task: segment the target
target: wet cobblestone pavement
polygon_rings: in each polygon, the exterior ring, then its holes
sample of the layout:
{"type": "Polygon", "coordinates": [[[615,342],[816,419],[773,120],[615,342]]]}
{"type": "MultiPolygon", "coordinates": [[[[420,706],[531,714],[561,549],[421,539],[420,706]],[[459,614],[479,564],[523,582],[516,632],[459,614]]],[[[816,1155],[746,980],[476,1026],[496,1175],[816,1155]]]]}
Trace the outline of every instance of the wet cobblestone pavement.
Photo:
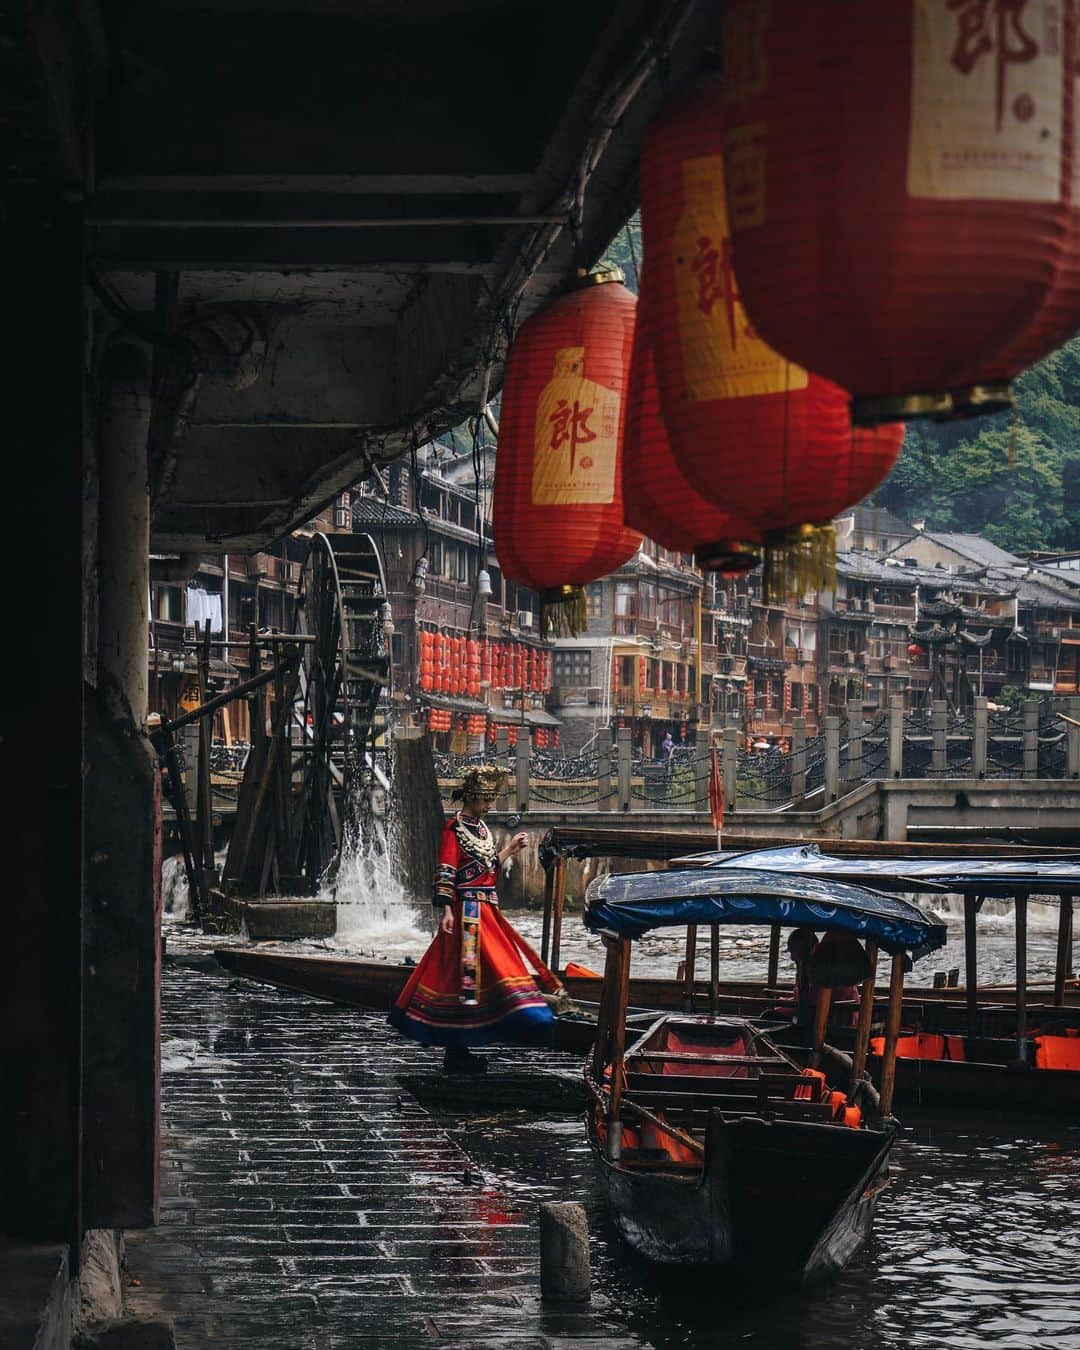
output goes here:
{"type": "MultiPolygon", "coordinates": [[[[396,1036],[381,1017],[269,990],[190,968],[168,967],[163,982],[162,1222],[157,1229],[128,1234],[128,1300],[132,1313],[172,1317],[180,1350],[216,1345],[286,1350],[429,1346],[553,1348],[587,1342],[615,1347],[641,1344],[602,1298],[580,1311],[542,1308],[538,1295],[537,1193],[523,1196],[486,1172],[399,1083],[399,1076],[437,1067],[438,1057],[396,1036]]],[[[528,1052],[495,1050],[501,1068],[521,1067],[528,1052]]]]}

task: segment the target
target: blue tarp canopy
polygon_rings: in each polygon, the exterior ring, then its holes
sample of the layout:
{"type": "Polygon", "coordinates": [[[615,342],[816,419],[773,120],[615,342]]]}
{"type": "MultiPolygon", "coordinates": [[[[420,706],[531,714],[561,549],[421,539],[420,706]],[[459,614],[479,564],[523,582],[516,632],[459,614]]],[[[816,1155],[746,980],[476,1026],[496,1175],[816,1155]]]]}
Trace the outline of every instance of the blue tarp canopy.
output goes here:
{"type": "Polygon", "coordinates": [[[844,933],[872,941],[890,954],[908,950],[915,957],[944,946],[947,930],[909,902],[850,884],[725,865],[718,868],[612,875],[591,883],[584,920],[587,928],[636,939],[654,928],[695,924],[770,924],[844,933]]]}
{"type": "Polygon", "coordinates": [[[1080,893],[1080,854],[1074,859],[1023,857],[1008,858],[994,857],[930,858],[921,856],[876,858],[835,857],[822,852],[816,845],[786,847],[740,853],[724,852],[694,855],[677,861],[709,869],[728,868],[763,870],[789,876],[810,877],[864,884],[883,890],[910,892],[949,892],[1010,897],[1019,893],[1060,894],[1080,893]]]}

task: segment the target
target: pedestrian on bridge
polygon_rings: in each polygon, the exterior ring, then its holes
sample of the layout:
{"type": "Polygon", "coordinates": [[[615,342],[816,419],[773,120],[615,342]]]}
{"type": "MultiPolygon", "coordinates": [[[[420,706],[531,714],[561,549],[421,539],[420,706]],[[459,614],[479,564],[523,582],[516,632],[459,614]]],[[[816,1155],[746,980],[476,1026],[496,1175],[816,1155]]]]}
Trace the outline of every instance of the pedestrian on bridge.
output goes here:
{"type": "Polygon", "coordinates": [[[389,1019],[397,1029],[422,1044],[445,1046],[444,1068],[447,1072],[474,1073],[486,1070],[486,1061],[472,1053],[471,1047],[499,1040],[543,1044],[549,1039],[554,1016],[544,996],[562,990],[558,980],[502,915],[495,886],[498,867],[527,847],[527,834],[519,833],[498,850],[484,817],[503,787],[504,772],[493,765],[470,768],[454,794],[464,805],[444,826],[432,893],[439,930],[393,1007],[389,1019]]]}

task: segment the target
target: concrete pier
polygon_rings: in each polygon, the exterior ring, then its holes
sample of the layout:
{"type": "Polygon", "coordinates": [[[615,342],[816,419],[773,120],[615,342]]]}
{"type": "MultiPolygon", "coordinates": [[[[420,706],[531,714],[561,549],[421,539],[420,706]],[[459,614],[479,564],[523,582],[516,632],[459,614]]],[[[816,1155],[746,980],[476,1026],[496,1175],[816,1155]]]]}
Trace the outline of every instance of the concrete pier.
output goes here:
{"type": "MultiPolygon", "coordinates": [[[[438,1056],[396,1035],[382,1017],[265,989],[189,968],[166,967],[164,983],[162,1226],[127,1235],[129,1313],[174,1320],[178,1350],[218,1345],[280,1350],[365,1350],[369,1347],[523,1347],[540,1350],[582,1341],[615,1349],[638,1344],[611,1307],[541,1305],[538,1203],[562,1196],[531,1184],[520,1196],[484,1170],[402,1085],[406,1075],[435,1067],[438,1056]]],[[[491,1053],[509,1069],[534,1063],[528,1052],[498,1046],[491,1053]]]]}

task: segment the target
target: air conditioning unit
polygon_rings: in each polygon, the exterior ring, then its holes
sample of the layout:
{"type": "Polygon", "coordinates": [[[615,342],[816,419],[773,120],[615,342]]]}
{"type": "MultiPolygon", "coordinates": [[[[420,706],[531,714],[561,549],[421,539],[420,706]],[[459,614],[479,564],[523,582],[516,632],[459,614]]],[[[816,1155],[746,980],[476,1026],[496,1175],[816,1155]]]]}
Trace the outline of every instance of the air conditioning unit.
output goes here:
{"type": "Polygon", "coordinates": [[[519,628],[532,628],[534,617],[532,611],[516,611],[516,623],[519,628]]]}
{"type": "Polygon", "coordinates": [[[797,656],[796,658],[799,663],[805,663],[809,662],[811,658],[811,654],[807,649],[799,648],[797,651],[797,656]]]}
{"type": "Polygon", "coordinates": [[[861,597],[849,597],[849,605],[852,610],[857,611],[861,611],[863,607],[863,602],[861,597]]]}

